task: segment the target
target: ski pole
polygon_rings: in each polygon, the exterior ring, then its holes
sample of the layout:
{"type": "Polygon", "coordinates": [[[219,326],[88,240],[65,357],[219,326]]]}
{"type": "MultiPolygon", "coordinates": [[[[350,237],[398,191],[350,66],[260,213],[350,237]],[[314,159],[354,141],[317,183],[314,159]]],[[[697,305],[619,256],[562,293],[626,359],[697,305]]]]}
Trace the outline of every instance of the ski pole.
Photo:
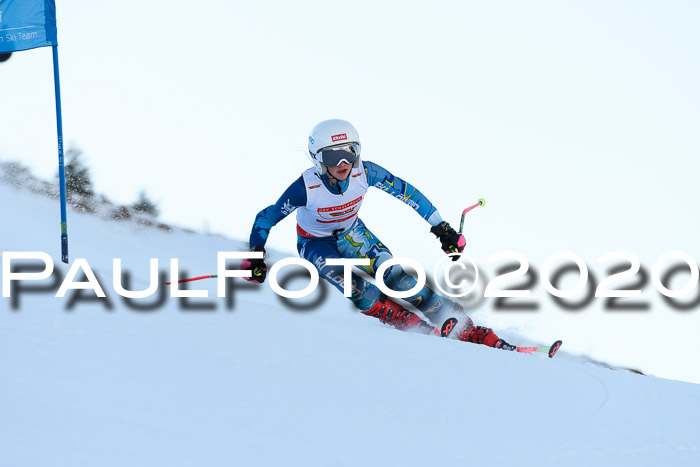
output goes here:
{"type": "Polygon", "coordinates": [[[462,213],[460,225],[459,234],[461,235],[463,231],[465,215],[470,211],[479,206],[484,206],[486,201],[482,198],[480,198],[477,203],[465,209],[462,213]]]}
{"type": "MultiPolygon", "coordinates": [[[[217,275],[202,275],[204,276],[199,276],[191,278],[181,279],[183,280],[178,280],[177,283],[182,283],[195,281],[205,279],[212,278],[216,278],[219,276],[217,275]]],[[[253,269],[253,276],[260,276],[262,273],[262,268],[258,267],[257,267],[253,269]]],[[[171,282],[166,282],[165,285],[171,285],[171,282]]]]}
{"type": "MultiPolygon", "coordinates": [[[[219,276],[217,275],[203,275],[205,276],[201,276],[179,280],[178,279],[177,283],[181,283],[194,281],[211,278],[216,278],[219,276]]],[[[170,282],[166,282],[165,285],[169,285],[172,283],[170,282]]]]}

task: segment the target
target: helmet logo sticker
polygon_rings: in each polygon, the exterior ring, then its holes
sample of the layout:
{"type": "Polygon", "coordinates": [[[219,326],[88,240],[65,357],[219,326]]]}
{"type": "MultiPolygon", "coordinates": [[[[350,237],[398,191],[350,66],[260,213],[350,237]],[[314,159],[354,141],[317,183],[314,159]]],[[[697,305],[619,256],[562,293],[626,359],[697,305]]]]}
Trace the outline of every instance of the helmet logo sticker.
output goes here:
{"type": "Polygon", "coordinates": [[[347,140],[347,135],[348,134],[345,133],[341,134],[333,135],[331,138],[332,142],[347,140]]]}

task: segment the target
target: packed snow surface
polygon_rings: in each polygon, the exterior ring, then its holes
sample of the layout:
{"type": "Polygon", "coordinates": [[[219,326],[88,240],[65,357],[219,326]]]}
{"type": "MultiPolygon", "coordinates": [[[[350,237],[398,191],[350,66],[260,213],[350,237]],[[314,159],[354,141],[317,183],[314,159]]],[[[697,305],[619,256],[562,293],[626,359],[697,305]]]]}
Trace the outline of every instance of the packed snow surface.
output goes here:
{"type": "Polygon", "coordinates": [[[0,184],[1,251],[47,251],[56,261],[53,278],[19,285],[44,289],[15,291],[15,298],[0,298],[0,466],[88,466],[401,465],[661,465],[688,466],[700,464],[700,386],[584,364],[565,352],[552,359],[500,351],[457,341],[397,331],[354,311],[341,295],[330,290],[320,306],[294,311],[265,285],[236,283],[227,298],[216,298],[216,279],[193,282],[190,289],[207,290],[209,297],[186,300],[166,297],[163,304],[136,311],[134,303],[156,304],[158,296],[128,303],[113,290],[112,258],[119,258],[132,277],[131,289],[145,289],[149,284],[148,258],[158,258],[160,270],[169,271],[169,258],[179,258],[180,274],[198,275],[215,273],[217,251],[243,251],[246,243],[217,236],[203,236],[175,229],[170,232],[128,221],[107,221],[89,214],[70,213],[72,258],[85,257],[108,297],[98,301],[91,290],[70,291],[63,299],[54,295],[69,268],[59,262],[57,201],[0,184]]]}

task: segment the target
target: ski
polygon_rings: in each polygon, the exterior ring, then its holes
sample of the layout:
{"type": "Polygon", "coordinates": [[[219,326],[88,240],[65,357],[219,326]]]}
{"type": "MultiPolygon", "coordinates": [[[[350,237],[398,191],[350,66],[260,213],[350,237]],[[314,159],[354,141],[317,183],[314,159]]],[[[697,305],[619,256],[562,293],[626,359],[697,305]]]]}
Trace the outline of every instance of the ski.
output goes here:
{"type": "MultiPolygon", "coordinates": [[[[550,359],[555,355],[562,345],[562,341],[558,340],[549,346],[516,346],[506,343],[504,340],[499,341],[500,345],[494,348],[528,354],[537,353],[546,353],[550,359]]],[[[458,321],[454,316],[444,321],[440,328],[435,328],[435,333],[440,335],[442,337],[447,337],[458,340],[456,335],[451,335],[456,326],[458,321]]]]}
{"type": "Polygon", "coordinates": [[[440,331],[440,336],[444,337],[448,337],[454,328],[458,321],[456,318],[452,317],[446,320],[442,325],[439,331],[440,331]]]}
{"type": "Polygon", "coordinates": [[[550,359],[554,356],[560,348],[562,344],[562,340],[558,340],[550,346],[534,346],[532,347],[516,346],[514,350],[521,353],[525,353],[530,354],[538,352],[539,353],[547,353],[550,359]]]}

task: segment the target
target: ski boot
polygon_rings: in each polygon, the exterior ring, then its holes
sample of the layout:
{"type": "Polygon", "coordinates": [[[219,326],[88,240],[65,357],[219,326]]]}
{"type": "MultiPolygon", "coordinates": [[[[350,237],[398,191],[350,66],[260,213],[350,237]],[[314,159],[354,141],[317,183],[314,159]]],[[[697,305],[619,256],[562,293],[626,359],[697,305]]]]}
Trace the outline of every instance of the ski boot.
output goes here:
{"type": "Polygon", "coordinates": [[[376,317],[383,323],[388,324],[402,331],[409,330],[416,330],[426,334],[435,333],[435,328],[431,325],[424,321],[417,315],[395,302],[384,296],[378,300],[374,306],[369,310],[361,312],[366,315],[376,317]]]}
{"type": "MultiPolygon", "coordinates": [[[[462,328],[457,335],[457,339],[462,341],[485,345],[491,347],[502,348],[497,346],[499,342],[505,342],[496,335],[491,328],[480,326],[475,326],[471,318],[467,317],[462,328]]],[[[509,347],[511,345],[506,343],[509,347]]]]}

